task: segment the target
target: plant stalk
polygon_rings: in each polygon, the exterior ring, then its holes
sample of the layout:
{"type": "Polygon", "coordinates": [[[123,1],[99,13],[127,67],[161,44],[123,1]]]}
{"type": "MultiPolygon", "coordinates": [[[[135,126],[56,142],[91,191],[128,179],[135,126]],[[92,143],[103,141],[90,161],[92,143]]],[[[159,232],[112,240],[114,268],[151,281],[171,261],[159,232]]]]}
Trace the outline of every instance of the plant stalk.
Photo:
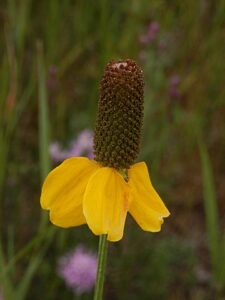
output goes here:
{"type": "Polygon", "coordinates": [[[105,275],[106,264],[107,256],[107,235],[101,235],[99,239],[98,261],[98,266],[96,282],[94,298],[94,300],[102,300],[103,295],[103,291],[105,275]]]}

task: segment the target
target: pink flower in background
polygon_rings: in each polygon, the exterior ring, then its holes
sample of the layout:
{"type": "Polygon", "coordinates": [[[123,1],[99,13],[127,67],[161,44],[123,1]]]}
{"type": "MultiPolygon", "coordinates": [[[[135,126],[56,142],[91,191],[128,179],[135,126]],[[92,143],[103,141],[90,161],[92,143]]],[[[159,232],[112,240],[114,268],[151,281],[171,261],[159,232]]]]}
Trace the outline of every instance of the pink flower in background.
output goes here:
{"type": "Polygon", "coordinates": [[[93,132],[90,130],[86,129],[82,131],[81,131],[77,138],[71,142],[69,149],[66,150],[62,149],[62,148],[58,142],[55,142],[51,144],[49,150],[52,160],[56,162],[60,162],[67,158],[79,156],[84,156],[84,155],[91,159],[93,158],[93,132]]]}
{"type": "Polygon", "coordinates": [[[93,132],[87,129],[85,129],[79,134],[77,138],[71,145],[71,147],[69,151],[69,156],[79,156],[83,154],[86,154],[91,160],[93,157],[93,132]]]}
{"type": "Polygon", "coordinates": [[[158,46],[159,50],[163,51],[164,50],[166,49],[167,45],[167,43],[165,39],[161,39],[159,42],[158,46]]]}
{"type": "Polygon", "coordinates": [[[89,250],[88,250],[81,246],[78,246],[75,250],[61,257],[58,262],[58,274],[65,282],[67,286],[73,289],[74,293],[78,295],[82,294],[82,293],[91,291],[94,286],[96,278],[97,266],[97,255],[89,250]]]}
{"type": "Polygon", "coordinates": [[[48,69],[47,78],[47,87],[49,91],[53,91],[55,89],[56,85],[56,81],[58,70],[56,66],[55,65],[51,65],[48,69]]]}
{"type": "Polygon", "coordinates": [[[174,75],[170,77],[169,82],[168,94],[170,98],[177,99],[179,99],[181,95],[179,89],[180,79],[179,75],[174,75]]]}
{"type": "Polygon", "coordinates": [[[61,147],[58,142],[55,142],[51,144],[49,148],[50,155],[53,161],[58,162],[63,161],[67,156],[67,151],[63,151],[61,147]]]}
{"type": "Polygon", "coordinates": [[[143,50],[139,52],[139,58],[142,62],[143,61],[146,59],[146,52],[143,50]]]}
{"type": "Polygon", "coordinates": [[[140,43],[145,45],[149,44],[154,41],[157,36],[158,33],[160,29],[160,26],[158,22],[153,21],[148,25],[147,30],[145,33],[141,34],[139,38],[140,42],[140,43]]]}

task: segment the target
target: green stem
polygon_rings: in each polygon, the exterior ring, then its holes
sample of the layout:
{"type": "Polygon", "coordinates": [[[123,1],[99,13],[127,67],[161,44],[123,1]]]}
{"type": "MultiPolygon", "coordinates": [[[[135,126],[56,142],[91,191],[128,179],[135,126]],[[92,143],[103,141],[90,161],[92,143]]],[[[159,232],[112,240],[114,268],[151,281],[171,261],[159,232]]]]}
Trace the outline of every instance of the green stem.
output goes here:
{"type": "Polygon", "coordinates": [[[99,239],[98,261],[98,266],[96,282],[95,291],[94,300],[102,300],[103,293],[103,289],[105,276],[106,263],[107,255],[107,235],[101,235],[99,239]]]}

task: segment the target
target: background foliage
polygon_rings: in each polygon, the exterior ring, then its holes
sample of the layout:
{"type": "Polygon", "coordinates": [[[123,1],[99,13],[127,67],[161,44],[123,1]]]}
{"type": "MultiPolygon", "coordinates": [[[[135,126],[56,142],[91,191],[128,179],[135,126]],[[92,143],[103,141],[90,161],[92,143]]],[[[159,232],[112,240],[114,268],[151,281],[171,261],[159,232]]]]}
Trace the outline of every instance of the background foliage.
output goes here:
{"type": "MultiPolygon", "coordinates": [[[[225,252],[224,223],[225,207],[224,202],[225,134],[224,121],[225,113],[224,64],[225,42],[225,1],[201,0],[168,1],[130,0],[118,1],[48,0],[44,1],[22,0],[2,0],[0,4],[0,224],[0,287],[5,300],[34,299],[70,299],[76,297],[56,274],[56,267],[59,256],[81,243],[93,250],[97,249],[98,239],[90,233],[86,227],[64,230],[50,225],[45,214],[40,211],[39,199],[41,183],[53,164],[49,155],[49,144],[56,140],[66,147],[82,129],[94,127],[99,82],[105,65],[110,59],[133,58],[143,67],[145,78],[145,116],[142,149],[139,159],[148,161],[151,172],[152,180],[171,211],[171,217],[166,221],[160,234],[143,233],[130,218],[127,222],[125,237],[120,243],[111,244],[106,283],[106,299],[225,299],[225,270],[223,259],[225,252]],[[152,37],[143,42],[143,38],[152,23],[157,25],[152,37]]],[[[85,294],[81,299],[92,299],[91,294],[85,294]]]]}

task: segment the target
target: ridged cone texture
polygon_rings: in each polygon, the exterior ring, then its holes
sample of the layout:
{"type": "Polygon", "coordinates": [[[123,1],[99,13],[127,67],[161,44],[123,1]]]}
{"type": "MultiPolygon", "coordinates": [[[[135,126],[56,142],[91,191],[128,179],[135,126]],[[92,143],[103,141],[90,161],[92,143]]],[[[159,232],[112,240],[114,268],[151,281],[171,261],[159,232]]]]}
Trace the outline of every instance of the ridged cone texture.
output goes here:
{"type": "Polygon", "coordinates": [[[94,140],[94,148],[95,160],[105,166],[117,169],[128,169],[133,164],[139,153],[141,133],[143,120],[144,100],[144,89],[143,72],[132,59],[128,59],[121,61],[111,61],[107,65],[102,78],[100,86],[100,99],[99,99],[97,116],[94,140]]]}

